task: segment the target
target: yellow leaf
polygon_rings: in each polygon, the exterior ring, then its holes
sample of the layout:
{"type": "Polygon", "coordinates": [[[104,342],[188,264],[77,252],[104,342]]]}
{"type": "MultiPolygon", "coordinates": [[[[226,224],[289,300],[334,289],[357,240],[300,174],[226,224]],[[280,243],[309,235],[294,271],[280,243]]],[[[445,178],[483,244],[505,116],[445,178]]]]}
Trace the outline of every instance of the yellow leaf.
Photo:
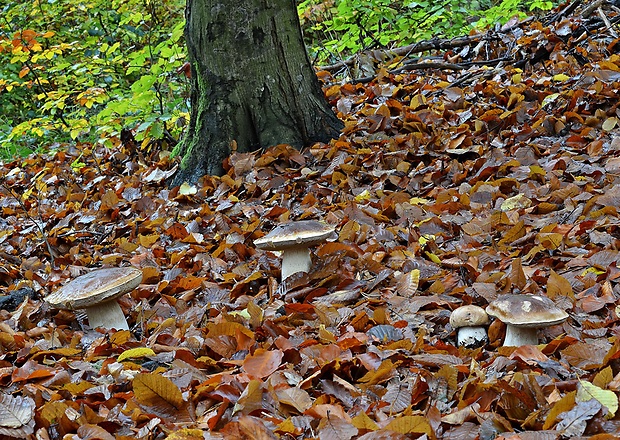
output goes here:
{"type": "Polygon", "coordinates": [[[586,381],[579,381],[577,390],[576,401],[584,402],[595,399],[608,410],[607,419],[610,419],[614,417],[619,405],[618,398],[614,392],[610,390],[604,390],[586,381]]]}
{"type": "Polygon", "coordinates": [[[619,122],[618,118],[614,117],[610,117],[605,120],[602,125],[603,130],[607,131],[611,131],[612,130],[617,126],[619,122]]]}
{"type": "Polygon", "coordinates": [[[541,167],[537,165],[533,165],[529,167],[530,169],[530,177],[534,177],[538,175],[543,177],[546,176],[546,171],[541,167]]]}
{"type": "Polygon", "coordinates": [[[420,236],[419,240],[418,240],[421,246],[425,246],[429,241],[433,241],[435,238],[435,236],[431,234],[428,234],[420,236]]]}
{"type": "Polygon", "coordinates": [[[374,385],[385,382],[392,378],[396,372],[395,365],[388,359],[383,361],[379,367],[376,370],[367,372],[364,376],[359,379],[359,382],[368,384],[369,385],[374,385]]]}
{"type": "Polygon", "coordinates": [[[356,196],[355,197],[355,201],[359,203],[365,201],[369,200],[371,197],[371,195],[369,191],[368,190],[364,190],[364,191],[356,196]]]}
{"type": "Polygon", "coordinates": [[[324,324],[320,324],[318,334],[320,340],[324,342],[331,343],[335,343],[336,339],[333,333],[326,329],[325,325],[324,324]]]}
{"type": "Polygon", "coordinates": [[[438,256],[433,253],[427,251],[425,253],[429,258],[431,261],[437,264],[441,264],[441,260],[438,256]]]}
{"type": "Polygon", "coordinates": [[[557,74],[553,76],[553,80],[558,82],[565,81],[571,78],[565,74],[557,74]]]}
{"type": "Polygon", "coordinates": [[[277,431],[282,433],[295,434],[298,430],[299,429],[295,426],[290,417],[278,425],[277,426],[277,431]]]}
{"type": "Polygon", "coordinates": [[[129,349],[120,354],[116,360],[120,362],[126,359],[137,358],[141,358],[151,356],[155,356],[155,352],[151,348],[143,347],[139,347],[137,348],[129,349]]]}
{"type": "Polygon", "coordinates": [[[557,249],[561,246],[563,241],[564,235],[559,233],[539,233],[536,237],[539,243],[545,248],[549,250],[553,250],[557,249]]]}
{"type": "Polygon", "coordinates": [[[516,224],[512,228],[505,232],[502,238],[499,243],[500,245],[504,245],[512,242],[524,236],[526,232],[525,224],[523,220],[521,220],[516,224]]]}
{"type": "Polygon", "coordinates": [[[545,97],[542,102],[541,105],[543,107],[553,102],[560,96],[559,93],[555,93],[545,97]]]}
{"type": "Polygon", "coordinates": [[[606,368],[597,373],[592,382],[596,386],[601,388],[605,388],[613,379],[613,372],[610,366],[607,366],[606,368]]]}
{"type": "Polygon", "coordinates": [[[166,410],[181,410],[185,403],[180,390],[171,380],[156,373],[138,373],[133,380],[133,389],[136,400],[141,404],[148,406],[157,407],[166,410]]]}
{"type": "Polygon", "coordinates": [[[606,272],[601,270],[594,268],[596,267],[589,267],[589,268],[584,270],[580,275],[581,277],[585,277],[588,273],[592,273],[596,275],[600,275],[606,272]]]}
{"type": "Polygon", "coordinates": [[[189,183],[185,182],[180,186],[179,190],[179,194],[184,195],[193,195],[197,193],[197,189],[196,186],[188,184],[189,183]]]}
{"type": "Polygon", "coordinates": [[[559,414],[564,412],[569,411],[574,407],[575,403],[575,390],[568,393],[555,403],[547,415],[546,419],[543,425],[543,430],[547,430],[551,428],[554,424],[559,414]]]}
{"type": "Polygon", "coordinates": [[[422,416],[405,416],[393,420],[384,427],[388,430],[403,434],[416,433],[425,434],[434,439],[434,434],[428,420],[422,416]]]}
{"type": "Polygon", "coordinates": [[[184,428],[173,432],[165,438],[168,440],[204,440],[204,435],[203,431],[199,429],[188,428],[184,428]]]}
{"type": "Polygon", "coordinates": [[[510,211],[517,209],[524,208],[528,208],[532,205],[532,201],[526,196],[522,194],[517,195],[509,198],[505,200],[501,205],[500,209],[505,212],[510,211]]]}
{"type": "Polygon", "coordinates": [[[410,199],[409,202],[411,205],[424,205],[429,203],[429,201],[425,199],[417,197],[414,197],[410,199]]]}
{"type": "Polygon", "coordinates": [[[351,420],[353,425],[360,430],[375,431],[379,429],[379,427],[364,411],[360,411],[360,413],[351,420]]]}

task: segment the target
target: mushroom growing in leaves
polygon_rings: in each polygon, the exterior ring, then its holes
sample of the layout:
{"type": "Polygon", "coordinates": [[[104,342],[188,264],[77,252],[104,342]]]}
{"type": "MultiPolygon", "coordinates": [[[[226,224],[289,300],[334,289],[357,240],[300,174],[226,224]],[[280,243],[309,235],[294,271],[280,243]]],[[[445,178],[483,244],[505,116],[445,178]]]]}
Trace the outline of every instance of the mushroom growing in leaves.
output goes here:
{"type": "Polygon", "coordinates": [[[557,307],[549,298],[540,295],[508,294],[501,296],[487,306],[486,310],[489,315],[495,317],[507,325],[506,334],[503,346],[510,346],[534,345],[538,344],[537,329],[562,323],[568,318],[568,314],[563,310],[557,307]]]}
{"type": "Polygon", "coordinates": [[[457,346],[476,347],[486,342],[488,338],[485,327],[489,322],[488,316],[484,309],[475,305],[466,305],[455,309],[451,314],[449,323],[457,332],[457,346]]]}
{"type": "Polygon", "coordinates": [[[142,271],[138,269],[129,267],[111,268],[97,269],[76,278],[49,295],[45,299],[51,306],[68,310],[84,309],[88,317],[89,323],[92,328],[101,327],[108,329],[128,330],[129,327],[122,310],[116,299],[120,296],[131,291],[140,284],[142,277],[142,271]]]}
{"type": "Polygon", "coordinates": [[[309,272],[311,266],[310,247],[324,242],[334,234],[334,227],[315,220],[300,220],[279,225],[268,234],[261,238],[254,241],[255,246],[260,249],[274,251],[282,251],[282,281],[297,272],[309,272]]]}

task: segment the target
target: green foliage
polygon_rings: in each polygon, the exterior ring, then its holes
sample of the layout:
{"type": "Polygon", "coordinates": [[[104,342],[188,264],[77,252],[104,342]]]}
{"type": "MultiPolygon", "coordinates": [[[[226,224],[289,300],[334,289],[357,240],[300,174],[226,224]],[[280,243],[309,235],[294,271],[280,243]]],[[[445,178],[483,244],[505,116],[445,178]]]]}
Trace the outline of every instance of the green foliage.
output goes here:
{"type": "Polygon", "coordinates": [[[5,158],[77,140],[115,145],[123,128],[136,132],[136,139],[145,145],[162,140],[172,141],[180,135],[182,121],[187,113],[188,80],[176,71],[183,65],[186,56],[183,39],[183,0],[144,1],[140,0],[108,1],[94,0],[79,2],[68,0],[45,1],[39,0],[32,2],[14,2],[4,7],[0,27],[0,128],[0,156],[5,158]]]}
{"type": "MultiPolygon", "coordinates": [[[[0,11],[0,159],[56,148],[71,142],[99,142],[109,146],[118,145],[123,130],[130,131],[144,147],[160,142],[173,144],[180,138],[188,112],[189,81],[183,72],[186,55],[183,37],[185,0],[82,0],[35,0],[31,2],[6,2],[0,11]]],[[[534,11],[551,9],[553,2],[541,0],[474,0],[467,2],[452,0],[304,0],[297,5],[310,54],[316,63],[334,62],[366,49],[392,47],[430,38],[463,35],[475,27],[480,28],[534,11]]]]}
{"type": "Polygon", "coordinates": [[[444,0],[439,2],[430,0],[305,0],[297,6],[311,56],[320,63],[338,61],[362,50],[400,46],[435,37],[450,37],[463,35],[475,28],[482,29],[497,23],[504,23],[514,16],[523,17],[528,13],[540,10],[546,11],[552,8],[554,2],[538,0],[473,0],[469,2],[458,0],[444,0]]]}

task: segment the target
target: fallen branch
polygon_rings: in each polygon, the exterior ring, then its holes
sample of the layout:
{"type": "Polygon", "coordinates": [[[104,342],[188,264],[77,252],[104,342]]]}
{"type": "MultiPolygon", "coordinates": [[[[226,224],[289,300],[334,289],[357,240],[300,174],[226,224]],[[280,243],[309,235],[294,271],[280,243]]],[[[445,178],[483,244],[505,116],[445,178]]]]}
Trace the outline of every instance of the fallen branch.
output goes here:
{"type": "MultiPolygon", "coordinates": [[[[472,43],[476,43],[482,40],[488,38],[488,34],[481,34],[477,35],[457,37],[452,39],[442,39],[436,38],[389,50],[371,51],[365,53],[376,55],[384,55],[380,58],[387,58],[397,56],[407,56],[413,53],[424,52],[432,50],[449,49],[466,46],[472,43]]],[[[333,64],[319,67],[322,70],[333,72],[354,64],[356,59],[361,54],[358,54],[343,61],[333,64]]]]}

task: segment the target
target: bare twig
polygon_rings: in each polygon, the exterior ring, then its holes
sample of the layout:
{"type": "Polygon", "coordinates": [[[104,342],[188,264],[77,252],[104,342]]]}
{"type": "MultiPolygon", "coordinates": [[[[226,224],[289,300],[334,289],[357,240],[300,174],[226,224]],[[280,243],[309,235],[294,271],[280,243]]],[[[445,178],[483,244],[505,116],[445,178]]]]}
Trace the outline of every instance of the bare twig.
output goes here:
{"type": "Polygon", "coordinates": [[[587,18],[595,12],[602,5],[604,1],[602,0],[595,0],[590,4],[586,7],[584,9],[581,14],[582,18],[587,18]]]}
{"type": "Polygon", "coordinates": [[[604,13],[601,7],[597,7],[597,11],[599,15],[605,24],[606,28],[614,38],[618,38],[618,34],[614,31],[612,24],[604,13]]]}

